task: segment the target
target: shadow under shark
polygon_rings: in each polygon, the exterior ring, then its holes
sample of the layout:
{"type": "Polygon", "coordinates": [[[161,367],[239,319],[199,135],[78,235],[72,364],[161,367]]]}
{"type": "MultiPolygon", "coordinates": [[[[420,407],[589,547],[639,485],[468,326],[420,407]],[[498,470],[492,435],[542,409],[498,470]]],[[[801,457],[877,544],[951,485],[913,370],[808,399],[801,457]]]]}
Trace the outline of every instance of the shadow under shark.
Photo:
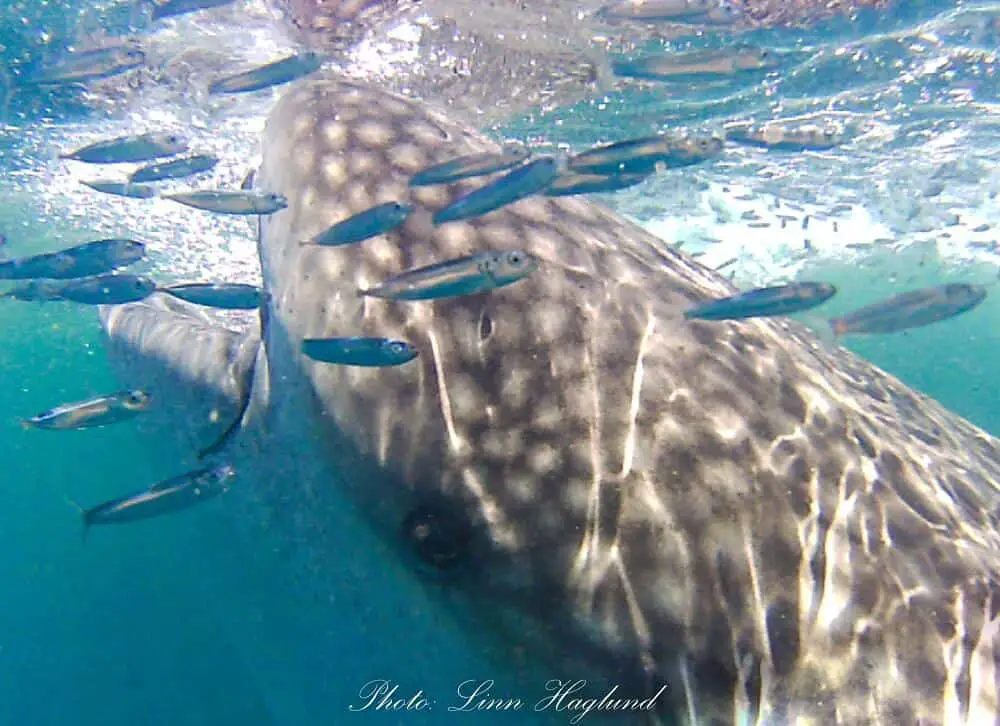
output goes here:
{"type": "MultiPolygon", "coordinates": [[[[317,80],[286,93],[268,119],[257,188],[286,195],[289,208],[260,221],[259,244],[264,284],[271,297],[263,331],[228,331],[189,305],[157,297],[100,311],[125,383],[142,386],[171,405],[159,421],[195,451],[246,402],[241,428],[221,455],[235,464],[239,477],[223,503],[296,545],[319,589],[368,594],[372,611],[356,613],[372,653],[390,653],[406,674],[448,667],[427,646],[483,652],[535,689],[518,720],[568,715],[532,712],[546,678],[590,678],[593,697],[618,684],[620,697],[657,697],[659,723],[888,726],[998,722],[997,580],[1000,450],[995,439],[845,350],[826,350],[802,327],[781,321],[703,322],[682,319],[691,303],[732,292],[723,279],[593,201],[536,197],[476,219],[434,227],[430,215],[482,181],[409,189],[408,177],[425,166],[497,146],[422,104],[357,83],[317,80]],[[360,297],[356,291],[404,270],[488,249],[524,249],[542,260],[533,277],[490,294],[412,304],[360,297]],[[413,363],[388,369],[338,367],[310,361],[299,352],[303,337],[376,335],[406,340],[421,352],[413,363]],[[416,205],[401,229],[356,245],[321,250],[298,245],[333,223],[386,200],[416,205]],[[371,619],[395,612],[392,631],[371,619]]],[[[651,713],[602,714],[616,723],[644,723],[651,713]]],[[[427,724],[462,715],[434,712],[427,724]]],[[[360,666],[353,664],[337,676],[350,680],[360,666]]]]}

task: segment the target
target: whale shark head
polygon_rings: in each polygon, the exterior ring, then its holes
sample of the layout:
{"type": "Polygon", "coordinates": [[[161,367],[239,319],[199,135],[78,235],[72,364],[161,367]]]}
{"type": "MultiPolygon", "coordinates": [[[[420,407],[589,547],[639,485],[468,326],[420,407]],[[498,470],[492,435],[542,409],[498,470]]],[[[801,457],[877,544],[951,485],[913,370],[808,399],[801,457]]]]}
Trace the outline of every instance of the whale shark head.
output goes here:
{"type": "Polygon", "coordinates": [[[500,147],[424,105],[359,83],[326,81],[302,84],[284,96],[268,120],[256,187],[286,196],[289,206],[260,222],[259,250],[269,305],[254,366],[234,335],[208,337],[224,354],[200,354],[148,301],[104,312],[111,338],[172,363],[178,374],[233,398],[233,370],[252,375],[243,430],[226,453],[253,482],[248,490],[307,548],[319,572],[351,558],[349,538],[325,524],[348,511],[384,544],[382,566],[397,582],[412,582],[472,637],[502,643],[554,678],[587,678],[618,685],[621,698],[652,698],[663,722],[690,724],[983,724],[997,720],[999,574],[1000,454],[997,441],[844,350],[826,350],[802,329],[781,321],[704,322],[682,317],[690,304],[731,291],[718,276],[592,201],[533,197],[478,218],[434,226],[432,213],[483,182],[411,189],[408,178],[430,164],[500,147]],[[486,294],[434,301],[402,302],[357,295],[398,272],[486,250],[526,250],[540,261],[534,275],[486,294]],[[303,338],[373,336],[406,340],[420,355],[408,364],[381,369],[328,365],[301,355],[303,338]],[[415,207],[401,228],[354,245],[326,248],[299,245],[352,214],[392,200],[415,207]]]}
{"type": "Polygon", "coordinates": [[[427,165],[498,147],[417,103],[361,85],[337,81],[308,84],[286,95],[268,121],[258,185],[289,197],[289,209],[261,221],[262,272],[273,306],[264,345],[270,390],[263,426],[285,427],[308,416],[314,452],[334,465],[324,486],[344,491],[395,551],[457,600],[464,615],[502,630],[532,633],[532,644],[560,664],[590,662],[641,697],[668,685],[663,711],[690,723],[909,723],[996,715],[996,688],[974,673],[995,666],[995,557],[1000,473],[996,441],[844,351],[823,351],[803,332],[777,322],[710,323],[682,321],[690,303],[728,291],[719,278],[592,202],[535,197],[473,220],[433,226],[431,214],[481,182],[411,189],[407,178],[427,165]],[[402,271],[485,250],[525,249],[540,260],[538,272],[522,282],[493,292],[451,300],[404,302],[359,297],[358,292],[402,271]],[[333,366],[305,359],[298,350],[302,339],[343,335],[381,336],[409,341],[421,355],[408,365],[385,369],[333,366]],[[390,200],[415,206],[400,229],[353,246],[324,249],[298,246],[335,222],[390,200]],[[951,646],[965,652],[962,663],[941,654],[951,646]],[[973,627],[980,641],[958,638],[961,627],[973,627]]]}

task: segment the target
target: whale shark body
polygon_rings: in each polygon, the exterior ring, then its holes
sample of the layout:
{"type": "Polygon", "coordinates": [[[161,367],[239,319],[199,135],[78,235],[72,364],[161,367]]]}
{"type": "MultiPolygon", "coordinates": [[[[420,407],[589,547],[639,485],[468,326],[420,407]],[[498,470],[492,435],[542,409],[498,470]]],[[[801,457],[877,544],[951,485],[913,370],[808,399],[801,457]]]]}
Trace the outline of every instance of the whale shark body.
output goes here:
{"type": "Polygon", "coordinates": [[[921,726],[1000,723],[999,590],[1000,445],[990,436],[846,351],[824,347],[804,328],[781,321],[687,322],[682,313],[695,302],[733,292],[722,278],[591,200],[535,197],[478,218],[434,227],[431,215],[482,181],[410,189],[408,178],[430,164],[498,147],[485,138],[418,102],[353,82],[324,80],[300,84],[281,99],[267,122],[257,188],[287,196],[288,208],[260,221],[259,246],[264,285],[270,295],[263,326],[231,331],[186,304],[156,295],[143,302],[102,309],[102,320],[124,376],[171,403],[164,424],[200,449],[207,431],[241,415],[241,427],[220,454],[235,463],[240,478],[230,493],[269,511],[307,545],[317,569],[353,556],[342,535],[324,524],[333,513],[362,523],[384,546],[385,570],[422,590],[464,633],[511,645],[552,679],[572,673],[620,686],[621,696],[656,697],[656,713],[618,713],[615,723],[921,726]],[[524,249],[541,260],[532,277],[491,293],[438,301],[402,302],[361,297],[356,293],[400,272],[488,249],[524,249]],[[356,335],[406,340],[420,352],[410,364],[381,369],[327,365],[301,355],[303,338],[356,335]],[[326,249],[299,245],[339,220],[388,200],[416,207],[400,229],[355,245],[326,249]]]}

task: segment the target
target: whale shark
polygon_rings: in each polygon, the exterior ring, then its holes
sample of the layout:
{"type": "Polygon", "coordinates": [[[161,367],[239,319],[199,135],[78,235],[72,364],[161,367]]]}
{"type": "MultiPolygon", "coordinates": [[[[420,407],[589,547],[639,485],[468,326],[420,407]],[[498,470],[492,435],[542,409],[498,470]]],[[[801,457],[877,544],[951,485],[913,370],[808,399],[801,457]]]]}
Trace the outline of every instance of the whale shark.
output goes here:
{"type": "Polygon", "coordinates": [[[691,304],[734,292],[728,281],[598,203],[584,198],[531,197],[481,217],[435,226],[432,215],[482,182],[411,188],[407,180],[422,168],[466,154],[501,150],[493,141],[429,105],[360,82],[326,78],[301,83],[284,94],[267,119],[255,189],[285,195],[289,207],[259,221],[258,245],[267,306],[259,320],[231,326],[186,303],[161,296],[99,310],[112,357],[123,378],[168,402],[161,425],[195,451],[237,417],[239,424],[216,456],[234,462],[239,478],[221,503],[266,515],[307,550],[315,572],[334,571],[359,553],[331,521],[351,522],[371,537],[389,582],[422,595],[440,632],[491,645],[499,662],[523,662],[547,678],[581,677],[617,686],[619,695],[652,700],[654,711],[606,714],[615,723],[917,726],[1000,723],[1000,566],[1000,442],[847,350],[826,345],[804,327],[783,319],[710,322],[683,318],[691,304]],[[487,250],[525,250],[540,260],[534,275],[500,290],[444,300],[396,302],[357,294],[405,270],[487,250]],[[372,335],[408,341],[420,355],[407,365],[378,369],[329,365],[302,355],[303,338],[372,335]],[[299,244],[340,220],[389,200],[415,207],[401,228],[358,244],[323,249],[299,244]]]}

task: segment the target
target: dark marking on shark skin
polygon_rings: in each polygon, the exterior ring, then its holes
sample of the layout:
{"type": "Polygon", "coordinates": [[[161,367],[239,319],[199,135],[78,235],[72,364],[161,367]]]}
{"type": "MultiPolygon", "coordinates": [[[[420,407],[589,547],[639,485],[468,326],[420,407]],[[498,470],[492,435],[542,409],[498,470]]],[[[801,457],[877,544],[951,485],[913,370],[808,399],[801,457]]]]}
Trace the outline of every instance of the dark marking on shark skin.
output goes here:
{"type": "MultiPolygon", "coordinates": [[[[467,153],[498,150],[485,139],[414,102],[358,84],[330,81],[305,83],[282,98],[268,122],[258,188],[287,195],[290,207],[260,224],[264,283],[273,300],[265,366],[257,365],[245,438],[275,439],[261,465],[287,474],[261,483],[259,497],[281,503],[323,570],[343,558],[343,543],[322,526],[331,491],[346,496],[403,562],[413,555],[399,529],[435,501],[451,519],[444,532],[468,533],[466,576],[434,590],[466,631],[521,643],[530,658],[556,674],[569,667],[649,693],[668,683],[660,715],[665,722],[741,724],[743,714],[757,714],[756,723],[894,726],[995,723],[997,716],[1000,487],[1000,447],[995,439],[844,350],[825,350],[803,327],[761,319],[715,326],[682,321],[690,300],[732,293],[725,280],[595,203],[574,199],[531,198],[482,218],[434,229],[429,217],[476,183],[410,190],[407,176],[427,165],[467,153]],[[543,260],[535,276],[492,294],[413,304],[358,299],[354,291],[409,268],[487,249],[524,249],[543,260]],[[405,338],[421,351],[413,366],[375,371],[315,365],[297,352],[301,339],[335,333],[405,338]],[[307,250],[294,244],[339,219],[391,198],[418,208],[395,234],[338,250],[307,250]],[[934,447],[912,431],[934,432],[934,447]]],[[[113,338],[135,308],[125,305],[108,327],[113,338]]]]}

